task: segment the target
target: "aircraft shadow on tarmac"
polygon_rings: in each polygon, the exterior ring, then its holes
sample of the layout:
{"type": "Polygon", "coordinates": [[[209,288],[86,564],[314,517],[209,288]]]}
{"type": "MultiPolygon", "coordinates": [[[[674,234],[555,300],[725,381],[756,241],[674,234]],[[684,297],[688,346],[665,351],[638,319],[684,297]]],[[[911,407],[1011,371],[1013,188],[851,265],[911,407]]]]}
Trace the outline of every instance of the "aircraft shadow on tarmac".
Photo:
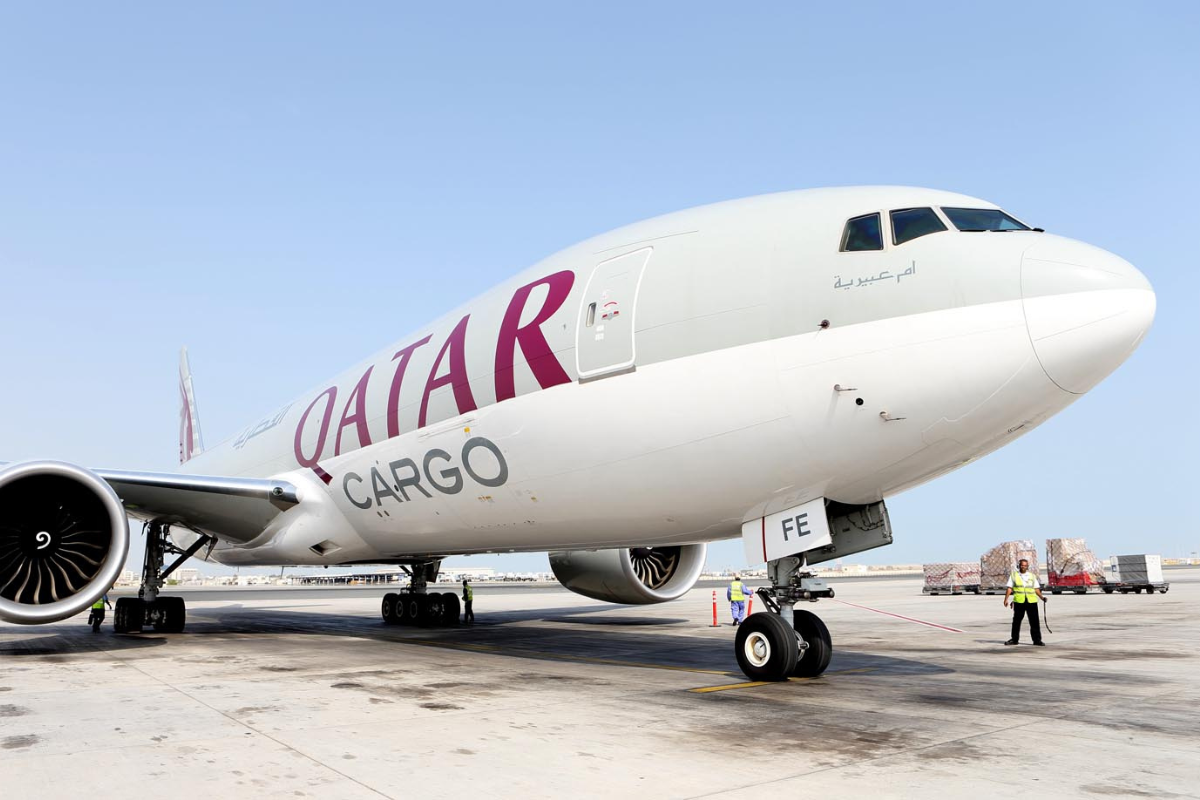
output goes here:
{"type": "Polygon", "coordinates": [[[33,657],[48,658],[122,650],[151,648],[168,644],[168,640],[162,636],[151,634],[144,636],[113,636],[110,629],[104,629],[99,633],[93,633],[88,629],[79,633],[60,630],[50,633],[44,632],[19,639],[0,639],[0,663],[9,658],[33,657]]]}
{"type": "MultiPolygon", "coordinates": [[[[596,662],[617,667],[651,667],[742,675],[733,654],[733,627],[703,628],[707,635],[690,635],[692,621],[686,619],[628,616],[607,612],[597,617],[595,609],[572,607],[481,613],[476,625],[433,628],[391,626],[373,618],[257,606],[251,609],[236,605],[197,611],[189,616],[187,636],[242,634],[294,634],[318,636],[342,636],[403,644],[487,652],[496,655],[537,660],[596,662]],[[521,622],[543,623],[534,625],[517,625],[521,622]]],[[[900,658],[847,650],[835,650],[831,671],[858,670],[904,675],[950,674],[956,670],[915,658],[900,658]]]]}
{"type": "MultiPolygon", "coordinates": [[[[637,616],[575,606],[481,613],[476,625],[435,628],[389,626],[377,618],[324,613],[295,606],[230,605],[189,611],[187,630],[181,634],[114,634],[107,625],[98,635],[85,628],[78,632],[63,630],[32,634],[26,638],[0,639],[0,659],[27,657],[55,660],[65,657],[186,644],[188,639],[237,635],[280,635],[339,636],[410,645],[475,651],[514,658],[599,663],[618,668],[649,667],[742,676],[733,653],[733,627],[703,628],[705,635],[691,634],[693,624],[689,619],[637,616]]],[[[903,675],[949,674],[955,670],[916,658],[901,658],[837,649],[830,671],[857,670],[903,675]]]]}

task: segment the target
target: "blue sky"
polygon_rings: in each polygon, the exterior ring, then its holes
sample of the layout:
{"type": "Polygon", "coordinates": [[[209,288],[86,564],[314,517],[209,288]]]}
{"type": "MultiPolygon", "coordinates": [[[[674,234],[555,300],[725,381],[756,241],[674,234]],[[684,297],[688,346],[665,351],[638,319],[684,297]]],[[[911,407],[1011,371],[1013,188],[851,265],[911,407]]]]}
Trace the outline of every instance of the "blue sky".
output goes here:
{"type": "MultiPolygon", "coordinates": [[[[267,2],[254,4],[55,6],[10,3],[0,6],[0,297],[0,459],[60,458],[91,465],[169,471],[177,455],[176,361],[179,344],[189,345],[206,438],[214,442],[346,366],[562,246],[622,224],[692,205],[779,190],[840,184],[893,183],[952,189],[993,200],[1030,223],[1110,249],[1145,271],[1158,292],[1158,320],[1141,349],[1109,380],[1033,434],[974,465],[890,501],[897,544],[854,560],[877,562],[970,559],[1001,538],[1086,535],[1100,555],[1138,550],[1178,555],[1200,550],[1200,513],[1190,500],[1196,481],[1200,267],[1198,253],[1200,6],[1193,3],[807,4],[676,3],[342,5],[267,2]]],[[[541,569],[542,555],[472,560],[506,569],[541,569]]],[[[715,546],[710,564],[740,564],[740,543],[715,546]]]]}

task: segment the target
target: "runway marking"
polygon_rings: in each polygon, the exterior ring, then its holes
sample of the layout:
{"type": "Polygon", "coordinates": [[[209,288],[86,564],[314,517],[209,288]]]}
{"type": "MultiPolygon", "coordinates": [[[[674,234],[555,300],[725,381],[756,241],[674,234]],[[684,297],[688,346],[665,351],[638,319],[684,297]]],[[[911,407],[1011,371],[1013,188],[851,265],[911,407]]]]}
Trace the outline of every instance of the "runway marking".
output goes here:
{"type": "MultiPolygon", "coordinates": [[[[748,682],[693,688],[686,691],[693,693],[708,693],[770,685],[777,685],[785,682],[769,681],[752,681],[748,682]]],[[[841,670],[831,670],[814,677],[789,677],[786,682],[807,682],[826,675],[863,673],[876,671],[878,668],[856,668],[841,670]]]]}
{"type": "Polygon", "coordinates": [[[965,631],[955,628],[906,616],[865,606],[834,598],[834,602],[901,619],[907,621],[951,632],[961,633],[965,633],[965,631]]]}

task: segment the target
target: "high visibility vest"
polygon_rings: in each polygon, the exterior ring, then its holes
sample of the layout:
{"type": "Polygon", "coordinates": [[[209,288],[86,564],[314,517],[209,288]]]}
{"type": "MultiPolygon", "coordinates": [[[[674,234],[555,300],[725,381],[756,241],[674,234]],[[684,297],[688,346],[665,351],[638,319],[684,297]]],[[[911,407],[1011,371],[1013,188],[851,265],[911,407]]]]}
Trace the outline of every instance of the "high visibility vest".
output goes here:
{"type": "Polygon", "coordinates": [[[730,585],[730,598],[731,602],[741,602],[746,600],[746,596],[743,583],[740,581],[733,581],[730,585]]]}
{"type": "Polygon", "coordinates": [[[91,608],[94,609],[104,609],[105,605],[103,596],[101,598],[94,602],[91,608]]]}
{"type": "Polygon", "coordinates": [[[468,585],[464,587],[463,592],[463,597],[466,602],[473,602],[473,588],[468,585]]]}
{"type": "Polygon", "coordinates": [[[1019,571],[1012,572],[1013,590],[1013,602],[1020,603],[1035,603],[1038,601],[1035,589],[1033,587],[1032,579],[1028,588],[1025,584],[1024,579],[1019,571]]]}

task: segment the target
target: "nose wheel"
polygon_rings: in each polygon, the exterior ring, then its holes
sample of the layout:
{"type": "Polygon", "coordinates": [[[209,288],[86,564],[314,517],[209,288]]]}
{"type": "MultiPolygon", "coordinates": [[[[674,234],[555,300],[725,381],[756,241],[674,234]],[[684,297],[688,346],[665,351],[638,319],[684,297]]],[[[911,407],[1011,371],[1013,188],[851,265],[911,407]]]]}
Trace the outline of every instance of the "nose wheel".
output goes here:
{"type": "Polygon", "coordinates": [[[819,676],[828,668],[833,653],[832,640],[828,629],[819,617],[806,609],[793,609],[795,603],[832,597],[834,593],[825,583],[801,568],[805,566],[803,558],[790,557],[769,562],[767,570],[773,585],[759,588],[756,593],[766,607],[766,612],[753,614],[740,624],[735,639],[735,656],[744,674],[753,681],[783,681],[793,676],[809,678],[819,676]]]}
{"type": "Polygon", "coordinates": [[[791,674],[799,659],[799,642],[793,630],[778,615],[771,613],[751,614],[739,627],[735,639],[736,656],[740,667],[747,677],[755,681],[784,681],[791,674]]]}

